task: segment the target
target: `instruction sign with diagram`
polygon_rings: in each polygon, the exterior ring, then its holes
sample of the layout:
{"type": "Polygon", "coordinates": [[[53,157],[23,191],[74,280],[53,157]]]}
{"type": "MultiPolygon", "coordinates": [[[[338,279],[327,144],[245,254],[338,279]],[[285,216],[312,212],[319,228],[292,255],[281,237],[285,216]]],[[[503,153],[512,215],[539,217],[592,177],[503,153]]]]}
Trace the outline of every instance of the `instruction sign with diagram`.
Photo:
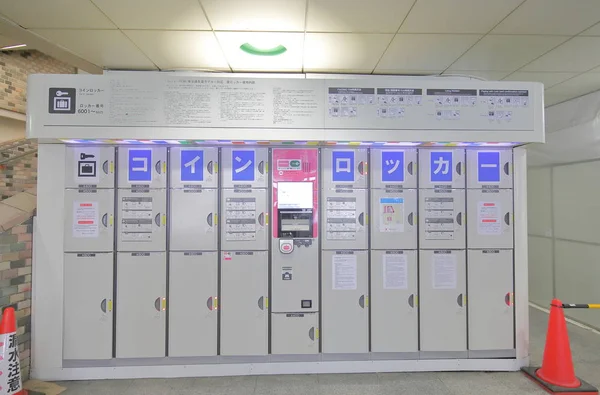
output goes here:
{"type": "Polygon", "coordinates": [[[226,198],[225,205],[225,230],[226,240],[231,241],[250,241],[256,239],[256,198],[252,197],[241,197],[237,198],[226,198]]]}
{"type": "Polygon", "coordinates": [[[153,225],[153,197],[123,197],[121,203],[121,240],[125,242],[150,242],[152,239],[153,225]]]}
{"type": "Polygon", "coordinates": [[[329,240],[352,240],[356,239],[357,226],[356,199],[355,197],[327,197],[326,206],[326,238],[329,240]]]}
{"type": "Polygon", "coordinates": [[[453,240],[454,238],[455,225],[454,210],[454,197],[425,197],[425,208],[424,212],[425,216],[425,238],[428,240],[453,240]]]}
{"type": "Polygon", "coordinates": [[[404,232],[404,198],[396,197],[379,198],[379,232],[404,232]]]}

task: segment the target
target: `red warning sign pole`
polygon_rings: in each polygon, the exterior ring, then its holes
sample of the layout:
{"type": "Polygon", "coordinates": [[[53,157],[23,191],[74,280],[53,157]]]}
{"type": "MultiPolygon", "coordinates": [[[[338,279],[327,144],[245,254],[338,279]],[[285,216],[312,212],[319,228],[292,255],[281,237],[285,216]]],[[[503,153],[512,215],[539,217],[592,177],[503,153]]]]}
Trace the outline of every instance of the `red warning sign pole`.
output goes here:
{"type": "Polygon", "coordinates": [[[4,310],[0,324],[0,394],[13,395],[27,395],[27,391],[23,389],[18,351],[17,330],[15,311],[11,306],[4,310]]]}

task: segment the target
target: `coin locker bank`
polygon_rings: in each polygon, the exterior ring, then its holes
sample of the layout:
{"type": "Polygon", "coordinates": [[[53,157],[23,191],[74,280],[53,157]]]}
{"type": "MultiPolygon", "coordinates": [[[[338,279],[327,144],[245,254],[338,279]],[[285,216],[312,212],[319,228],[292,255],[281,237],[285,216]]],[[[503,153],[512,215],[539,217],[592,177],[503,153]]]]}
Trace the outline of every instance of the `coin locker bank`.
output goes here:
{"type": "Polygon", "coordinates": [[[56,380],[118,378],[357,372],[516,370],[528,363],[526,176],[525,143],[544,141],[542,84],[520,82],[491,82],[442,78],[416,79],[397,77],[331,78],[315,76],[284,78],[165,73],[133,72],[99,75],[33,75],[29,80],[27,134],[39,141],[38,211],[35,224],[33,280],[33,378],[56,380]]]}

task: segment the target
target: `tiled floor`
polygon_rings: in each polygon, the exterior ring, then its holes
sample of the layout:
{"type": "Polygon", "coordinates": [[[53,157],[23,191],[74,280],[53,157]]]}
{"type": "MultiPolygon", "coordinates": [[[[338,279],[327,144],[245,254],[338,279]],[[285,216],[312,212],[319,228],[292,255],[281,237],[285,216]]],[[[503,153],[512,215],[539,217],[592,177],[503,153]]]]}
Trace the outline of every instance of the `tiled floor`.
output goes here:
{"type": "MultiPolygon", "coordinates": [[[[82,382],[64,382],[58,383],[68,388],[64,395],[82,394],[89,395],[163,395],[167,394],[188,395],[210,394],[215,395],[272,395],[276,394],[295,395],[305,394],[320,395],[357,395],[361,394],[370,395],[406,394],[425,395],[451,394],[460,395],[482,395],[546,394],[519,372],[506,373],[456,372],[458,373],[408,373],[276,376],[216,378],[164,379],[88,381],[82,382]]],[[[569,330],[574,361],[577,374],[592,384],[600,387],[600,336],[575,326],[569,326],[569,330]]],[[[547,314],[530,308],[531,347],[533,364],[538,365],[541,360],[544,344],[547,321],[547,314]]]]}

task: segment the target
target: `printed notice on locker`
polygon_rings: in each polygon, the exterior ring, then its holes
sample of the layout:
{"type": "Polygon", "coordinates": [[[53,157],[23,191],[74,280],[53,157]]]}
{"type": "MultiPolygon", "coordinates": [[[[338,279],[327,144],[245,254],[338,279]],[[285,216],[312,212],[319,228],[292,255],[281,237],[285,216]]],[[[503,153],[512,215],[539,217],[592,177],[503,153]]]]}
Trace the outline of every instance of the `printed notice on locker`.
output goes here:
{"type": "Polygon", "coordinates": [[[425,218],[425,239],[430,240],[454,240],[454,198],[450,197],[437,197],[435,198],[425,198],[425,208],[424,212],[425,218]]]}
{"type": "Polygon", "coordinates": [[[73,225],[73,238],[94,238],[98,237],[99,229],[99,221],[98,202],[74,202],[73,225]]]}
{"type": "Polygon", "coordinates": [[[482,235],[498,235],[502,233],[501,222],[501,210],[499,204],[496,202],[478,202],[478,233],[482,235]]]}
{"type": "Polygon", "coordinates": [[[152,240],[153,222],[153,201],[152,197],[122,197],[121,208],[121,240],[125,242],[148,242],[152,240]]]}
{"type": "Polygon", "coordinates": [[[385,197],[387,198],[380,198],[379,205],[380,222],[379,227],[380,232],[404,232],[404,198],[385,197]]]}
{"type": "Polygon", "coordinates": [[[334,255],[332,258],[332,290],[357,290],[357,257],[354,255],[334,255]]]}
{"type": "Polygon", "coordinates": [[[434,254],[432,262],[432,277],[433,289],[455,289],[457,285],[457,267],[456,256],[451,254],[434,254]]]}
{"type": "Polygon", "coordinates": [[[403,254],[385,254],[383,257],[383,285],[384,289],[408,289],[408,267],[407,256],[403,254]]]}
{"type": "Polygon", "coordinates": [[[225,237],[227,241],[251,241],[256,239],[256,198],[250,197],[245,197],[243,198],[227,198],[225,208],[225,237]]]}
{"type": "Polygon", "coordinates": [[[328,240],[355,240],[357,228],[356,221],[356,198],[350,197],[329,197],[327,200],[326,223],[326,236],[328,240]]]}

